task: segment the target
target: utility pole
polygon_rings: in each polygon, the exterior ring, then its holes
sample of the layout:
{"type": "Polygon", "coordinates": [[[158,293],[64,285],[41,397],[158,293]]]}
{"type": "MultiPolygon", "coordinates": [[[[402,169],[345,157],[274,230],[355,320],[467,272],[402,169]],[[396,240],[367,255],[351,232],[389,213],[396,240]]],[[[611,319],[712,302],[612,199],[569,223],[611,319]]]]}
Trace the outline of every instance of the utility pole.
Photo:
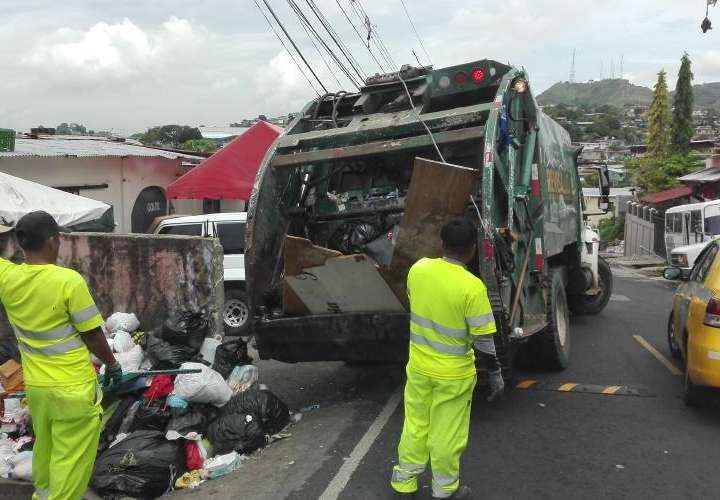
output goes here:
{"type": "Polygon", "coordinates": [[[611,79],[614,79],[615,77],[615,71],[614,60],[611,59],[611,67],[610,71],[611,79]]]}
{"type": "Polygon", "coordinates": [[[620,78],[623,79],[624,77],[624,55],[621,55],[620,64],[620,78]]]}
{"type": "Polygon", "coordinates": [[[573,48],[572,62],[571,67],[569,79],[570,83],[575,83],[575,78],[576,74],[575,67],[575,62],[576,50],[577,49],[573,48]]]}

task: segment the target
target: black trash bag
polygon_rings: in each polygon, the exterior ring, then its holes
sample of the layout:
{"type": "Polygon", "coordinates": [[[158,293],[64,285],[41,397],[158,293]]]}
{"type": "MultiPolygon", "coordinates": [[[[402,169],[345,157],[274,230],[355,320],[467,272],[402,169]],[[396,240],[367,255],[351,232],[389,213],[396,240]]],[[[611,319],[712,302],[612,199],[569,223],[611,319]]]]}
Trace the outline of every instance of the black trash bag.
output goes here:
{"type": "Polygon", "coordinates": [[[173,344],[185,345],[197,351],[201,348],[208,331],[208,321],[204,313],[184,312],[177,318],[172,318],[167,320],[163,327],[161,336],[164,340],[173,344]]]}
{"type": "Polygon", "coordinates": [[[152,334],[146,335],[146,353],[151,360],[153,369],[177,369],[184,363],[193,360],[198,353],[198,350],[184,345],[176,344],[172,344],[152,334]]]}
{"type": "Polygon", "coordinates": [[[131,426],[131,431],[148,430],[164,432],[171,417],[170,409],[166,405],[165,398],[153,400],[149,405],[143,401],[138,409],[131,426]]]}
{"type": "Polygon", "coordinates": [[[17,345],[17,340],[13,337],[4,337],[0,339],[0,365],[11,359],[15,360],[16,362],[20,362],[20,356],[17,345]]]}
{"type": "Polygon", "coordinates": [[[219,455],[229,453],[234,450],[240,453],[250,453],[260,448],[264,447],[267,443],[265,431],[262,429],[257,419],[250,415],[239,413],[233,413],[220,416],[209,425],[207,436],[213,446],[213,451],[215,455],[219,455]]]}
{"type": "Polygon", "coordinates": [[[235,340],[219,345],[216,349],[214,361],[212,368],[216,371],[221,374],[224,379],[227,379],[235,366],[247,365],[252,363],[252,359],[248,356],[247,343],[241,340],[235,340]]]}
{"type": "Polygon", "coordinates": [[[119,403],[114,412],[108,419],[100,436],[99,449],[102,450],[106,449],[115,439],[122,424],[128,412],[132,406],[140,398],[136,395],[131,395],[122,399],[119,403]]]}
{"type": "Polygon", "coordinates": [[[333,234],[330,239],[329,246],[347,254],[354,253],[363,253],[367,244],[380,236],[381,232],[380,228],[372,224],[365,222],[346,222],[339,227],[333,234]]]}
{"type": "Polygon", "coordinates": [[[122,441],[103,452],[97,457],[90,484],[93,489],[104,498],[113,498],[132,497],[142,499],[156,498],[164,494],[175,482],[176,478],[185,472],[184,440],[170,441],[165,438],[164,432],[148,431],[137,431],[131,433],[122,441]]]}
{"type": "Polygon", "coordinates": [[[207,429],[211,422],[217,418],[218,409],[211,405],[191,404],[186,408],[170,408],[170,419],[167,424],[166,431],[177,431],[179,434],[184,435],[190,432],[196,432],[203,435],[207,435],[207,429]]]}
{"type": "Polygon", "coordinates": [[[265,433],[272,435],[279,432],[288,425],[290,418],[290,413],[288,408],[283,401],[271,392],[267,390],[260,390],[253,388],[238,394],[231,398],[226,405],[221,408],[221,415],[225,415],[241,413],[252,415],[258,422],[265,433]]]}

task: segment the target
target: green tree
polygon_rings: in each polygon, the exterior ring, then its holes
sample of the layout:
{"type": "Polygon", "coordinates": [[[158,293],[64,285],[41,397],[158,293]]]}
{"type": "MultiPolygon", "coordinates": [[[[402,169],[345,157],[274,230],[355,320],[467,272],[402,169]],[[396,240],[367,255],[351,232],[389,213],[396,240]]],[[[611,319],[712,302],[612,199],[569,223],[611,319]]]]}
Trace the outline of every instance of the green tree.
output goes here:
{"type": "Polygon", "coordinates": [[[211,140],[207,139],[191,139],[180,144],[180,149],[187,151],[193,151],[198,152],[211,153],[217,151],[218,147],[217,143],[211,140]]]}
{"type": "Polygon", "coordinates": [[[662,158],[654,156],[647,156],[639,160],[634,160],[627,162],[626,166],[629,172],[634,185],[640,189],[643,193],[651,193],[661,191],[681,185],[677,178],[692,172],[702,166],[702,162],[689,155],[681,155],[677,154],[666,158],[662,158]]]}
{"type": "Polygon", "coordinates": [[[150,128],[139,139],[143,144],[177,148],[182,144],[191,140],[198,140],[203,138],[199,129],[195,127],[175,125],[165,125],[163,126],[150,128]]]}
{"type": "Polygon", "coordinates": [[[666,78],[666,72],[662,69],[658,74],[658,79],[655,85],[653,98],[649,110],[649,119],[647,144],[648,146],[648,156],[655,158],[662,159],[667,155],[670,141],[670,122],[671,116],[669,102],[669,97],[666,78]]]}
{"type": "Polygon", "coordinates": [[[70,135],[73,133],[72,132],[68,124],[69,123],[63,122],[56,127],[56,134],[61,135],[70,135]]]}
{"type": "Polygon", "coordinates": [[[673,152],[682,153],[686,153],[689,149],[689,144],[692,138],[694,132],[692,112],[693,114],[693,90],[692,86],[693,74],[691,70],[691,60],[686,52],[682,58],[675,92],[673,100],[672,124],[671,139],[673,152]]]}

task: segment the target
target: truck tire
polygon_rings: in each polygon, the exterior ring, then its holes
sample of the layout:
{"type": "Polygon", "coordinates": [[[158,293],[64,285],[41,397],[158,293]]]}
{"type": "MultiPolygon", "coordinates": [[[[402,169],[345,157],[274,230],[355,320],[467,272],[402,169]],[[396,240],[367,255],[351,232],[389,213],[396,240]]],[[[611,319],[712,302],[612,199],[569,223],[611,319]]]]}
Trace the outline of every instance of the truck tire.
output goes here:
{"type": "Polygon", "coordinates": [[[226,336],[243,336],[249,331],[250,321],[250,310],[248,304],[248,297],[244,290],[237,288],[226,288],[225,293],[225,302],[223,306],[223,319],[224,331],[226,336]]]}
{"type": "Polygon", "coordinates": [[[533,336],[528,343],[529,350],[528,354],[532,357],[534,365],[541,369],[550,370],[562,370],[568,366],[570,351],[569,312],[564,283],[561,273],[556,272],[552,275],[550,299],[549,325],[541,332],[533,336]]]}
{"type": "Polygon", "coordinates": [[[613,280],[611,269],[608,263],[602,258],[598,258],[599,287],[600,291],[597,295],[573,295],[569,296],[570,307],[573,313],[580,315],[592,315],[597,314],[605,308],[612,294],[613,280]]]}

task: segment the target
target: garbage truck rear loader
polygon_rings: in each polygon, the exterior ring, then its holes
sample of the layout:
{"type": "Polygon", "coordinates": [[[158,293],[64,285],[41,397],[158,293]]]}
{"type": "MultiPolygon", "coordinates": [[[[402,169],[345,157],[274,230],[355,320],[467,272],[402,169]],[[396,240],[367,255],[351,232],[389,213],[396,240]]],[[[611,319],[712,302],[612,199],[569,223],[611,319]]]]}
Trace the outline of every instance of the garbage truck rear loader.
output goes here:
{"type": "Polygon", "coordinates": [[[606,305],[613,285],[609,265],[598,256],[598,237],[585,226],[577,158],[579,151],[571,146],[569,134],[539,109],[532,95],[526,71],[488,59],[442,69],[403,67],[400,72],[370,77],[360,92],[329,94],[311,102],[286,130],[267,155],[257,177],[248,212],[246,265],[255,336],[260,356],[289,362],[335,360],[354,362],[401,361],[407,354],[409,323],[405,282],[408,269],[418,258],[440,256],[439,230],[446,221],[463,215],[478,226],[478,253],[468,268],[487,284],[498,329],[496,344],[508,369],[516,353],[539,367],[562,369],[568,364],[570,348],[569,313],[596,314],[606,305]]]}

